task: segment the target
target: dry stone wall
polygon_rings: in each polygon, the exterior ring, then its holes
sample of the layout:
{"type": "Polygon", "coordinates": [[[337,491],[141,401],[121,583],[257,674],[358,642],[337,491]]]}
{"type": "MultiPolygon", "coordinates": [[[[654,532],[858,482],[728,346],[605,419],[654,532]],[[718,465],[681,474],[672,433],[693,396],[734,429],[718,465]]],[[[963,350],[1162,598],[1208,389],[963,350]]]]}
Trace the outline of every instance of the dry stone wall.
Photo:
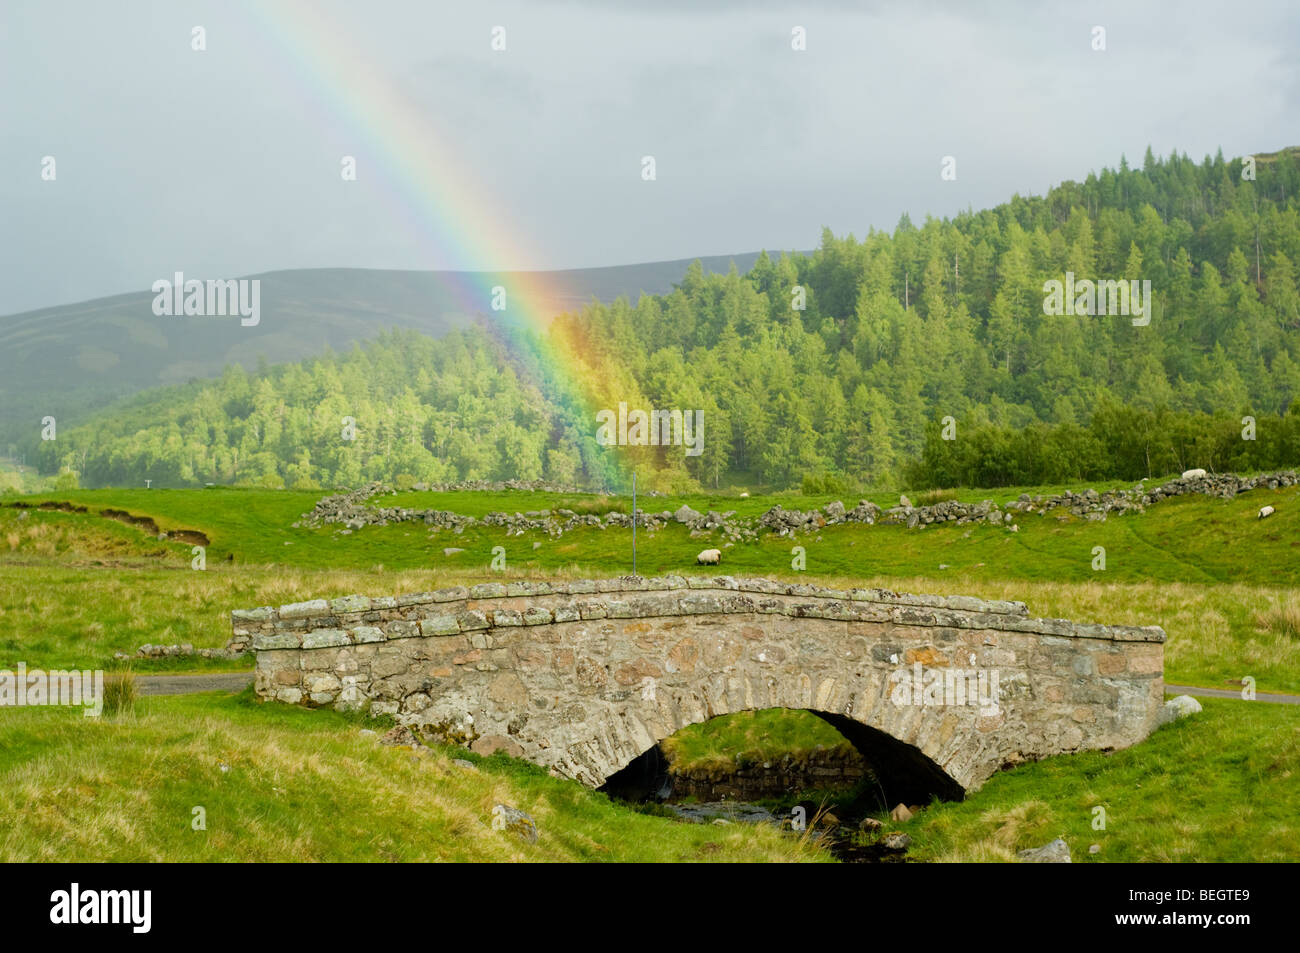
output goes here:
{"type": "Polygon", "coordinates": [[[840,729],[900,797],[955,796],[977,787],[1000,767],[1063,752],[1127,747],[1154,729],[1163,699],[1163,631],[1155,627],[1104,626],[1030,617],[1024,604],[955,596],[917,596],[882,590],[834,590],[762,579],[676,577],[547,582],[494,583],[398,596],[353,596],[233,612],[231,649],[256,651],[256,691],[263,699],[308,706],[365,708],[482,752],[503,751],[552,768],[554,773],[597,786],[636,757],[685,726],[727,713],[776,707],[813,710],[840,729]],[[996,694],[976,700],[977,674],[996,694]]]}
{"type": "MultiPolygon", "coordinates": [[[[775,505],[759,517],[739,518],[734,511],[700,513],[683,504],[677,511],[638,509],[637,526],[655,530],[682,523],[698,538],[717,532],[731,541],[753,540],[768,532],[790,537],[838,524],[902,524],[914,528],[949,522],[959,525],[985,523],[1018,529],[1017,520],[1030,514],[1053,515],[1061,519],[1106,520],[1108,516],[1145,512],[1146,507],[1182,495],[1206,495],[1226,500],[1255,489],[1275,490],[1296,485],[1300,480],[1294,470],[1244,477],[1228,474],[1180,477],[1149,489],[1143,481],[1128,489],[1070,491],[1050,496],[1021,494],[1019,498],[1001,505],[989,499],[975,504],[953,500],[915,507],[904,496],[898,505],[885,510],[865,499],[850,509],[837,500],[820,509],[798,510],[775,505]]],[[[602,516],[576,513],[567,509],[488,513],[482,519],[446,511],[373,505],[375,497],[394,492],[383,484],[373,483],[356,490],[323,498],[294,527],[341,524],[347,534],[369,525],[414,522],[459,532],[470,526],[503,527],[513,533],[538,530],[556,538],[578,527],[631,527],[631,515],[614,509],[602,516]]],[[[611,500],[611,506],[624,504],[611,500]]]]}

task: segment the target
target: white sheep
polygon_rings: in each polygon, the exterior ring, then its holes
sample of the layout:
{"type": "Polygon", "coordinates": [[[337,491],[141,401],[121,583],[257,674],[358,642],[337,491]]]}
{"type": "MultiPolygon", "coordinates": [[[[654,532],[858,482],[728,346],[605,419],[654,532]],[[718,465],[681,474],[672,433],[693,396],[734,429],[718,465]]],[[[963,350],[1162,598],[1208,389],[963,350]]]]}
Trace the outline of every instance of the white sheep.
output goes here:
{"type": "Polygon", "coordinates": [[[1258,517],[1260,519],[1273,515],[1276,509],[1271,505],[1266,505],[1259,510],[1258,517]]]}
{"type": "Polygon", "coordinates": [[[1186,480],[1190,479],[1203,478],[1207,476],[1207,471],[1201,468],[1187,470],[1182,473],[1182,479],[1186,480]]]}
{"type": "Polygon", "coordinates": [[[721,551],[718,549],[708,549],[700,552],[697,557],[697,563],[701,565],[717,565],[720,561],[721,551]]]}

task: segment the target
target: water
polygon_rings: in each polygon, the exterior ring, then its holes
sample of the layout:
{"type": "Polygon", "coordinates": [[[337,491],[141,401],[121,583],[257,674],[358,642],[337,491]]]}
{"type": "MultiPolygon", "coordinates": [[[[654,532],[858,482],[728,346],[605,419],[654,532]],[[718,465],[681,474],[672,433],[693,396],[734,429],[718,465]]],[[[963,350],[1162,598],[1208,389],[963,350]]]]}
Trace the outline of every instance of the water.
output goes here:
{"type": "MultiPolygon", "coordinates": [[[[826,849],[837,859],[845,863],[898,863],[907,862],[906,850],[892,849],[877,841],[873,842],[857,828],[860,818],[847,819],[830,829],[812,831],[808,836],[826,849]]],[[[686,822],[708,824],[719,822],[732,823],[771,824],[788,829],[791,811],[778,813],[756,804],[723,801],[714,802],[666,803],[662,806],[686,822]]],[[[806,817],[810,819],[816,816],[816,807],[804,804],[806,817]]],[[[802,836],[792,832],[792,836],[802,836]]]]}

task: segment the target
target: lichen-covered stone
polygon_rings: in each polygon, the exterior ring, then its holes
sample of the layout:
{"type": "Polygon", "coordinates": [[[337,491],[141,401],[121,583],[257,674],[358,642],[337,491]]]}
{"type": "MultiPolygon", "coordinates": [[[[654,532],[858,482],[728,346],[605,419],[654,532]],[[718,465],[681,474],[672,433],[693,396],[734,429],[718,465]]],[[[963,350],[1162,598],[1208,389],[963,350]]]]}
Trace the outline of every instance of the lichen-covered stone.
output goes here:
{"type": "Polygon", "coordinates": [[[393,608],[403,608],[413,606],[426,605],[438,600],[436,598],[437,593],[429,592],[418,592],[405,594],[393,597],[393,608]]]}
{"type": "Polygon", "coordinates": [[[231,613],[232,621],[253,622],[263,622],[272,620],[274,611],[272,607],[267,606],[252,609],[242,610],[235,610],[231,613]]]}
{"type": "Polygon", "coordinates": [[[368,611],[371,607],[371,601],[368,597],[360,595],[350,595],[331,600],[330,609],[335,614],[358,613],[368,611]]]}
{"type": "Polygon", "coordinates": [[[457,621],[461,630],[465,631],[488,628],[489,623],[484,612],[477,610],[468,610],[457,614],[457,621]]]}
{"type": "Polygon", "coordinates": [[[269,635],[256,635],[252,641],[252,646],[255,651],[299,648],[301,644],[301,636],[294,633],[284,633],[269,635]]]}
{"type": "Polygon", "coordinates": [[[328,615],[330,610],[329,603],[322,599],[316,599],[303,602],[284,605],[279,608],[278,615],[281,620],[317,617],[328,615]]]}
{"type": "Polygon", "coordinates": [[[420,620],[420,628],[423,635],[429,636],[457,635],[461,630],[457,617],[453,615],[436,615],[426,617],[420,620]]]}
{"type": "Polygon", "coordinates": [[[606,618],[608,614],[608,609],[605,603],[597,601],[588,601],[578,605],[578,609],[583,620],[590,620],[606,618]]]}
{"type": "Polygon", "coordinates": [[[493,809],[492,825],[494,829],[502,830],[519,837],[529,843],[536,843],[538,838],[538,831],[536,823],[530,815],[518,809],[501,804],[496,804],[493,809]]]}
{"type": "Polygon", "coordinates": [[[349,644],[350,640],[346,631],[339,629],[317,629],[305,633],[302,637],[302,649],[316,649],[341,646],[349,644]]]}
{"type": "Polygon", "coordinates": [[[507,596],[530,596],[549,595],[555,591],[551,585],[545,582],[518,582],[506,584],[507,596]]]}

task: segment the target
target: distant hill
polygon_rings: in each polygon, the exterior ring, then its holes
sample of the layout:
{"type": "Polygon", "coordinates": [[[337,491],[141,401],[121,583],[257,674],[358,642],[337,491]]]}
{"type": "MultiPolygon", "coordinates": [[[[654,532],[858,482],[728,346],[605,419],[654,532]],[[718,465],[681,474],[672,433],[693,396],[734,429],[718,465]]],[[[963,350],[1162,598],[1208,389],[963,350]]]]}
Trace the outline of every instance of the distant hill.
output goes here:
{"type": "MultiPolygon", "coordinates": [[[[355,486],[370,479],[401,483],[544,478],[558,484],[625,489],[634,469],[640,487],[668,492],[732,484],[848,493],[855,486],[903,482],[909,488],[1059,484],[1081,480],[1130,480],[1200,467],[1219,472],[1285,469],[1300,463],[1300,170],[1292,153],[1251,163],[1218,155],[1199,164],[1177,154],[1159,160],[1148,150],[1139,169],[1126,164],[979,212],[854,237],[825,233],[812,255],[760,256],[743,276],[687,267],[670,294],[608,304],[596,301],[558,316],[544,335],[499,335],[493,317],[435,338],[415,327],[377,337],[364,348],[248,373],[235,365],[218,379],[155,389],[107,407],[26,457],[46,475],[61,472],[88,485],[188,486],[208,482],[281,486],[355,486]],[[617,439],[596,415],[623,407],[683,411],[677,434],[620,421],[617,439]],[[1073,310],[1052,308],[1063,279],[1073,310]]],[[[377,293],[345,295],[314,281],[319,311],[339,315],[344,301],[372,303],[377,293]]]]}
{"type": "MultiPolygon", "coordinates": [[[[287,270],[244,276],[261,280],[261,323],[242,328],[237,318],[178,318],[154,316],[152,291],[125,294],[0,317],[0,453],[11,443],[33,439],[44,416],[53,415],[63,427],[114,399],[156,386],[216,376],[229,363],[254,369],[261,357],[271,364],[294,361],[331,349],[344,350],[391,327],[411,328],[435,336],[473,323],[462,302],[464,290],[501,284],[512,290],[512,310],[524,307],[550,315],[580,308],[586,302],[669,292],[694,258],[621,266],[536,273],[483,274],[349,269],[287,270]],[[519,288],[547,287],[549,299],[521,302],[519,288]]],[[[733,263],[742,274],[752,267],[758,253],[699,258],[706,271],[726,273],[733,263]]]]}

